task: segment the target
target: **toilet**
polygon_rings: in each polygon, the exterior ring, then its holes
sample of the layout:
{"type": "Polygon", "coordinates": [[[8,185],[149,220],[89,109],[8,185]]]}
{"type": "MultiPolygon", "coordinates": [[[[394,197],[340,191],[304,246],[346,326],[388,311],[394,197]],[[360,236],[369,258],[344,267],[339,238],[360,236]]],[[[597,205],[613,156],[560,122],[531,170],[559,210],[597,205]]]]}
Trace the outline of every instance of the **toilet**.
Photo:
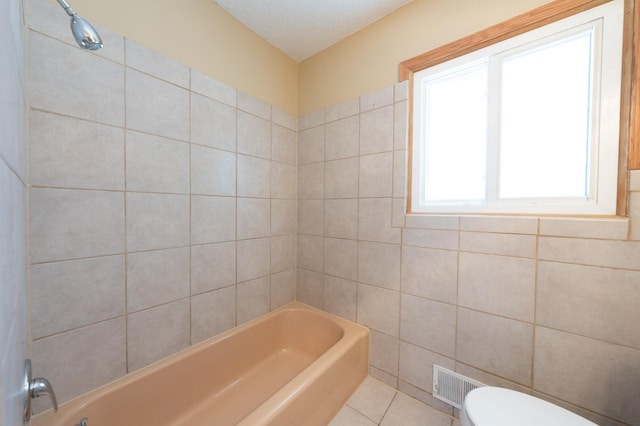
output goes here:
{"type": "Polygon", "coordinates": [[[480,387],[468,393],[464,400],[460,416],[462,426],[593,426],[597,425],[580,416],[565,409],[535,397],[520,392],[498,387],[480,387]]]}

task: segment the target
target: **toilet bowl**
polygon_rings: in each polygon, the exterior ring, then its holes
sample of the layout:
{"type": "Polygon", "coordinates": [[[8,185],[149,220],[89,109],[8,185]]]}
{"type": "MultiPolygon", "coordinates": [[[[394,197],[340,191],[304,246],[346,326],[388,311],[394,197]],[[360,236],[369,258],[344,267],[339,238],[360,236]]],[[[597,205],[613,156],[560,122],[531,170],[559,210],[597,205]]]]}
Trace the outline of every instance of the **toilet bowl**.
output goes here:
{"type": "Polygon", "coordinates": [[[462,408],[460,417],[462,426],[597,426],[595,424],[572,412],[543,400],[523,393],[503,388],[493,387],[481,387],[471,391],[466,396],[462,408]]]}

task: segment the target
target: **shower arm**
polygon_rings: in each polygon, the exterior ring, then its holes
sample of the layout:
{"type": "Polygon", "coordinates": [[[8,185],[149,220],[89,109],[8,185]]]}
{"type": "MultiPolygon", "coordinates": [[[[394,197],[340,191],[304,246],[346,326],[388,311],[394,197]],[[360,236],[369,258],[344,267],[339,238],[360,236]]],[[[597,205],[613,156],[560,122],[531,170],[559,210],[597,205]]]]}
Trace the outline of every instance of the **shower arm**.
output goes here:
{"type": "Polygon", "coordinates": [[[69,16],[73,17],[76,16],[76,13],[74,9],[64,0],[57,0],[58,2],[63,8],[69,16]]]}

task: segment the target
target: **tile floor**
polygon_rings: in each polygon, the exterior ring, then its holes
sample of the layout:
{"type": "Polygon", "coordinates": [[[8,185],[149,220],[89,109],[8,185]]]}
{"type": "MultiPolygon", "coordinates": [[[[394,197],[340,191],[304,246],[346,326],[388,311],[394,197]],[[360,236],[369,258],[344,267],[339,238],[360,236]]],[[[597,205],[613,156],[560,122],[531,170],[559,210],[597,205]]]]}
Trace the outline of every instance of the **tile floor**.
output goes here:
{"type": "Polygon", "coordinates": [[[460,421],[421,402],[372,377],[368,376],[330,423],[329,426],[373,426],[377,425],[386,426],[460,426],[460,421]]]}

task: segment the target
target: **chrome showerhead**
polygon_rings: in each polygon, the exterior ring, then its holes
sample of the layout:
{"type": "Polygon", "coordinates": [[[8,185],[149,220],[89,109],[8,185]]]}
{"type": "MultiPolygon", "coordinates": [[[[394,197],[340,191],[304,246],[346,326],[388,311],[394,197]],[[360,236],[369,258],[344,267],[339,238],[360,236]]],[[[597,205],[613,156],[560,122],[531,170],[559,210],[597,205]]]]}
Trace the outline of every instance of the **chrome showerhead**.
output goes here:
{"type": "Polygon", "coordinates": [[[102,41],[96,30],[92,26],[89,22],[76,14],[75,10],[71,8],[65,0],[57,0],[71,18],[70,26],[75,39],[79,46],[85,49],[92,50],[97,50],[103,47],[102,41]]]}

